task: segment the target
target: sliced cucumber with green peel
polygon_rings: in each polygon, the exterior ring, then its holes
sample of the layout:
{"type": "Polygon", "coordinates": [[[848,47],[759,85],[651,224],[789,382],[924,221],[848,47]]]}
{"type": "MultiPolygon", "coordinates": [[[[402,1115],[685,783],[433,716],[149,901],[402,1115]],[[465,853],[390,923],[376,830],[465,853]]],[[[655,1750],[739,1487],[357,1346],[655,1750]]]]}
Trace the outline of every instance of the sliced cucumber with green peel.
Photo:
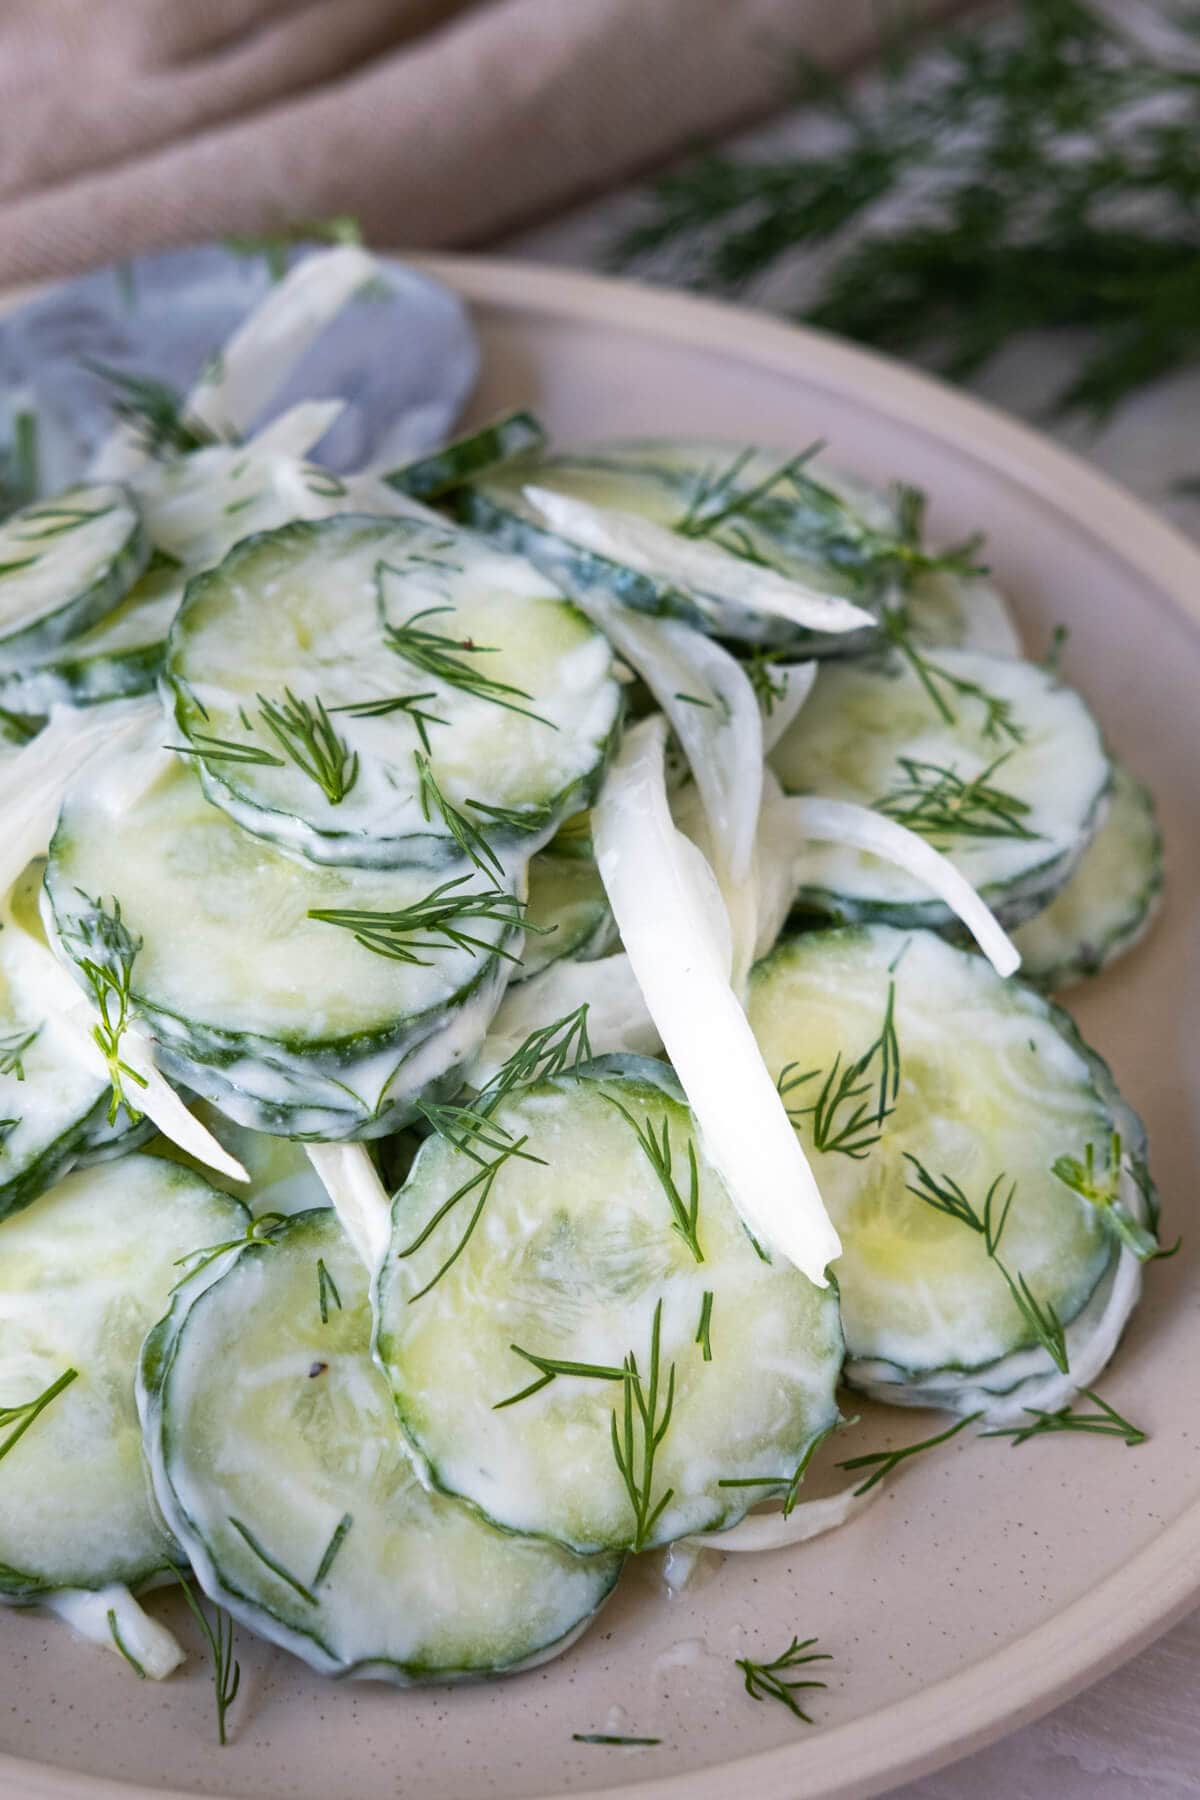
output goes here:
{"type": "Polygon", "coordinates": [[[1023,977],[1046,990],[1059,990],[1100,971],[1139,942],[1152,921],[1163,893],[1162,840],[1151,794],[1123,765],[1115,762],[1111,802],[1105,821],[1085,852],[1075,872],[1046,908],[1016,929],[1013,939],[1021,952],[1023,977]]]}
{"type": "MultiPolygon", "coordinates": [[[[705,441],[648,440],[598,445],[584,451],[518,459],[475,485],[479,501],[463,500],[464,515],[480,529],[508,531],[510,541],[542,566],[554,549],[523,489],[531,486],[617,513],[631,514],[820,590],[876,611],[901,581],[917,633],[932,642],[966,642],[1012,655],[1020,650],[1000,596],[957,566],[964,559],[952,555],[943,562],[919,548],[920,503],[909,488],[887,497],[816,457],[705,441]]],[[[870,642],[870,629],[838,634],[812,631],[714,596],[672,596],[670,578],[661,580],[658,602],[645,610],[685,611],[708,632],[747,644],[782,645],[819,655],[838,655],[860,649],[870,642]]],[[[628,591],[618,594],[628,604],[640,604],[628,591]]]]}
{"type": "Polygon", "coordinates": [[[135,1400],[135,1377],[143,1337],[161,1316],[192,1252],[242,1236],[249,1218],[243,1207],[189,1171],[143,1154],[73,1173],[19,1215],[0,1222],[0,1407],[18,1409],[0,1425],[0,1599],[33,1603],[52,1589],[139,1585],[179,1554],[149,1504],[135,1400]]]}
{"type": "Polygon", "coordinates": [[[529,979],[562,958],[589,960],[606,955],[615,947],[618,933],[596,865],[577,854],[559,855],[547,850],[534,857],[529,866],[526,920],[531,928],[515,979],[529,979]]]}
{"type": "Polygon", "coordinates": [[[82,484],[14,513],[0,525],[0,671],[17,670],[93,626],[112,611],[142,573],[150,557],[150,547],[137,509],[128,491],[116,483],[82,484]]]}
{"type": "Polygon", "coordinates": [[[491,846],[529,855],[552,835],[560,820],[590,803],[599,785],[619,720],[620,698],[607,641],[529,565],[448,526],[347,514],[317,524],[301,522],[241,543],[218,568],[192,582],[170,636],[165,673],[178,728],[193,751],[208,796],[243,828],[317,861],[383,866],[456,859],[464,829],[483,833],[491,846]]]}
{"type": "Polygon", "coordinates": [[[45,983],[47,952],[10,919],[0,931],[0,1219],[30,1204],[63,1173],[99,1145],[129,1130],[128,1115],[120,1113],[115,1127],[108,1126],[109,1085],[103,1064],[71,1025],[62,1020],[57,996],[45,983]]]}
{"type": "Polygon", "coordinates": [[[983,1405],[1037,1403],[1037,1385],[1056,1376],[1055,1362],[1004,1274],[1025,1287],[1047,1319],[1053,1313],[1078,1344],[1113,1278],[1121,1242],[1112,1220],[1053,1173],[1058,1158],[1086,1159],[1088,1144],[1103,1166],[1116,1130],[1130,1166],[1146,1190],[1144,1133],[1099,1059],[1082,1043],[1066,1015],[1023,983],[1001,980],[986,961],[928,933],[859,926],[784,939],[753,971],[748,1008],[754,1032],[806,1149],[844,1248],[837,1266],[850,1382],[903,1404],[983,1405]],[[995,1244],[961,1215],[966,1207],[989,1220],[995,1244]]]}
{"type": "Polygon", "coordinates": [[[123,928],[137,944],[129,980],[132,1005],[157,1040],[165,1071],[245,1125],[291,1137],[378,1136],[407,1122],[414,1099],[448,1081],[481,1040],[508,975],[506,956],[520,954],[520,908],[511,889],[493,890],[470,865],[385,871],[322,866],[295,859],[242,832],[205,798],[193,769],[158,749],[161,727],[152,727],[146,745],[117,752],[75,784],[63,808],[50,852],[45,889],[64,957],[100,928],[119,902],[123,928]],[[417,921],[400,943],[415,946],[411,961],[371,950],[358,941],[358,923],[310,917],[313,911],[414,915],[417,921]],[[422,927],[436,885],[469,910],[457,922],[476,943],[457,944],[422,927]]]}
{"type": "Polygon", "coordinates": [[[301,1214],[240,1254],[230,1269],[193,1299],[185,1290],[146,1347],[142,1403],[148,1453],[157,1499],[207,1593],[244,1624],[327,1674],[384,1678],[403,1683],[469,1677],[529,1666],[567,1647],[616,1584],[620,1557],[577,1557],[555,1546],[499,1532],[459,1502],[428,1491],[419,1482],[385,1382],[372,1362],[368,1279],[330,1211],[301,1214]]]}
{"type": "Polygon", "coordinates": [[[501,417],[476,431],[385,475],[382,480],[401,493],[421,501],[433,500],[490,469],[545,447],[545,433],[538,419],[529,411],[517,410],[501,417]]]}
{"type": "Polygon", "coordinates": [[[398,1412],[438,1489],[460,1495],[506,1529],[540,1535],[582,1552],[653,1546],[690,1532],[731,1526],[757,1501],[786,1489],[812,1446],[837,1421],[835,1390],[843,1350],[834,1288],[817,1289],[790,1264],[764,1262],[696,1143],[689,1111],[667,1066],[637,1058],[605,1058],[506,1099],[491,1116],[514,1150],[485,1178],[479,1163],[438,1136],[426,1141],[394,1203],[392,1245],[378,1279],[376,1353],[392,1384],[398,1412]],[[666,1136],[671,1179],[655,1173],[666,1136]],[[647,1439],[658,1441],[647,1469],[647,1439]]]}
{"type": "MultiPolygon", "coordinates": [[[[823,667],[807,702],[767,759],[786,790],[870,805],[916,831],[945,853],[1005,923],[1035,912],[1067,880],[1103,818],[1111,769],[1099,731],[1084,701],[1041,665],[953,649],[919,654],[919,670],[898,654],[823,667]]],[[[831,919],[942,927],[952,922],[948,909],[907,873],[846,846],[812,844],[798,868],[797,907],[831,919]]]]}
{"type": "Polygon", "coordinates": [[[163,661],[167,636],[183,595],[184,574],[172,562],[155,560],[113,610],[97,624],[19,670],[0,676],[0,705],[20,713],[43,715],[56,705],[85,706],[153,691],[163,661]]]}

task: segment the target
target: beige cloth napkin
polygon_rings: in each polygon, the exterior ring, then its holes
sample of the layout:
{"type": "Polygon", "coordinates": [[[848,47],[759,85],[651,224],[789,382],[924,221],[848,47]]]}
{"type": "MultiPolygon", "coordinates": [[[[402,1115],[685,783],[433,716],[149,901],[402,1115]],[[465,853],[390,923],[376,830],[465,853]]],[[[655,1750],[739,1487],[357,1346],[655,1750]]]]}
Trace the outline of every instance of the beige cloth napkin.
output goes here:
{"type": "MultiPolygon", "coordinates": [[[[876,0],[4,0],[0,7],[0,285],[68,273],[124,254],[229,234],[269,231],[290,220],[353,213],[371,242],[437,247],[478,243],[645,169],[688,144],[729,130],[786,99],[789,45],[836,66],[867,52],[873,42],[876,0]]],[[[920,11],[944,11],[949,0],[921,0],[920,11]]]]}

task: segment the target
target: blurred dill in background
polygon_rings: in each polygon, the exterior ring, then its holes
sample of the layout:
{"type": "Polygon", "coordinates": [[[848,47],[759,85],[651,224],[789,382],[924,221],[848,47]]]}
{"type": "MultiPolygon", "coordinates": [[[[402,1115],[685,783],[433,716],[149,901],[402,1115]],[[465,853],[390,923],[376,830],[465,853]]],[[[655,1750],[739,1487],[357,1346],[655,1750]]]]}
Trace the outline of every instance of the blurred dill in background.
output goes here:
{"type": "Polygon", "coordinates": [[[957,381],[973,377],[1021,334],[1068,328],[1086,334],[1081,354],[1047,396],[1047,411],[1076,412],[1098,423],[1143,385],[1200,361],[1200,6],[1143,5],[1142,0],[1026,0],[987,21],[961,25],[918,44],[904,29],[882,29],[880,62],[872,77],[851,87],[790,52],[792,98],[805,103],[802,142],[702,153],[653,182],[634,220],[607,249],[609,267],[765,304],[827,330],[922,360],[957,381]]]}

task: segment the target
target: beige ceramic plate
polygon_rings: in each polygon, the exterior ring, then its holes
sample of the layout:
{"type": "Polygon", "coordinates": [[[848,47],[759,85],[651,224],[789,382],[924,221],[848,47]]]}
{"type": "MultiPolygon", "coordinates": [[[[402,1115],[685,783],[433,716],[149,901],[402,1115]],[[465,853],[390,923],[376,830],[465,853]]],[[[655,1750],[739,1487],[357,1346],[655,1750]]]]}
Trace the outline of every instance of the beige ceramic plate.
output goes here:
{"type": "MultiPolygon", "coordinates": [[[[487,354],[475,417],[527,403],[564,437],[680,431],[795,446],[824,435],[846,465],[883,480],[902,475],[933,493],[933,529],[948,540],[983,526],[997,577],[1016,598],[1029,645],[1038,655],[1057,621],[1071,626],[1068,672],[1094,701],[1113,744],[1156,789],[1167,834],[1170,900],[1150,942],[1072,1000],[1082,1024],[1147,1120],[1170,1233],[1185,1229],[1184,1253],[1150,1269],[1147,1295],[1103,1391],[1153,1434],[1137,1451],[1097,1437],[1043,1439],[1013,1451],[1004,1442],[965,1441],[909,1466],[875,1506],[843,1531],[791,1553],[730,1558],[674,1601],[633,1568],[609,1610],[571,1654],[541,1671],[480,1687],[413,1692],[329,1684],[242,1635],[243,1686],[230,1749],[216,1750],[207,1676],[200,1659],[164,1687],[136,1683],[122,1665],[33,1616],[0,1615],[0,1792],[4,1797],[193,1794],[324,1800],[525,1800],[596,1792],[636,1800],[784,1800],[868,1794],[950,1759],[1037,1714],[1127,1657],[1200,1598],[1200,1234],[1193,1225],[1200,1073],[1196,941],[1199,847],[1200,556],[1121,491],[1004,417],[878,359],[747,313],[585,277],[517,266],[453,260],[429,265],[472,300],[487,354]],[[780,1652],[794,1634],[817,1635],[835,1659],[811,1729],[743,1694],[733,1658],[780,1652]],[[573,1732],[660,1736],[660,1748],[582,1747],[573,1732]]],[[[930,1418],[873,1412],[854,1435],[854,1449],[915,1440],[930,1418]]],[[[196,1637],[178,1607],[163,1606],[189,1643],[196,1637]]]]}

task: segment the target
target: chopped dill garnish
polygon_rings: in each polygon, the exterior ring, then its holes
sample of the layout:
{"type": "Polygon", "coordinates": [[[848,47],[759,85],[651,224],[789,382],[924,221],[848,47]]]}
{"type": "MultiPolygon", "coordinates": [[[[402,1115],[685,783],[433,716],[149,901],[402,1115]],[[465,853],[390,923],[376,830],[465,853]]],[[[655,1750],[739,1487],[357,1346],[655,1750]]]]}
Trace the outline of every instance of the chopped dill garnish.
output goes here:
{"type": "Polygon", "coordinates": [[[354,787],[359,771],[359,757],[336,732],[320,696],[315,696],[312,703],[297,698],[288,688],[282,705],[257,696],[259,707],[264,722],[287,757],[318,786],[331,805],[338,805],[354,787]]]}
{"type": "Polygon", "coordinates": [[[703,1360],[707,1362],[712,1361],[711,1332],[711,1324],[714,1296],[713,1291],[705,1290],[702,1296],[701,1312],[694,1342],[701,1347],[703,1360]]]}
{"type": "Polygon", "coordinates": [[[0,1461],[10,1451],[46,1408],[68,1387],[78,1378],[78,1371],[69,1367],[32,1400],[13,1406],[0,1406],[0,1430],[14,1427],[0,1443],[0,1461]]]}
{"type": "Polygon", "coordinates": [[[897,758],[900,772],[891,789],[872,803],[876,810],[943,848],[960,837],[1038,841],[1040,834],[1030,829],[1026,821],[1032,809],[1028,802],[997,786],[992,778],[1013,753],[1006,750],[971,779],[964,778],[955,768],[907,756],[897,758]]]}
{"type": "Polygon", "coordinates": [[[112,911],[105,909],[100,898],[93,899],[77,888],[87,907],[59,927],[63,942],[87,982],[101,1017],[91,1035],[106,1062],[111,1088],[107,1122],[114,1124],[122,1103],[135,1124],[141,1117],[129,1101],[124,1085],[126,1079],[145,1089],[147,1080],[120,1057],[120,1045],[130,1018],[132,970],[143,940],[132,935],[122,920],[120,903],[114,898],[112,911]]]}
{"type": "Polygon", "coordinates": [[[318,1302],[322,1325],[328,1323],[330,1301],[339,1312],[342,1308],[340,1295],[333,1277],[329,1272],[323,1258],[318,1258],[317,1263],[318,1287],[318,1302]]]}
{"type": "Polygon", "coordinates": [[[682,1240],[698,1264],[705,1261],[698,1235],[699,1171],[694,1141],[688,1138],[688,1161],[689,1175],[688,1198],[684,1200],[674,1176],[672,1147],[668,1114],[664,1113],[661,1120],[661,1133],[657,1134],[653,1123],[648,1120],[640,1121],[615,1097],[607,1093],[602,1096],[622,1117],[630,1127],[666,1197],[672,1217],[671,1228],[682,1240]]]}
{"type": "Polygon", "coordinates": [[[353,1515],[347,1512],[340,1519],[334,1530],[322,1556],[312,1582],[313,1589],[317,1588],[328,1575],[345,1539],[353,1525],[353,1515]]]}
{"type": "Polygon", "coordinates": [[[210,1621],[182,1572],[170,1564],[163,1564],[163,1571],[178,1581],[185,1601],[201,1630],[212,1661],[214,1690],[218,1730],[218,1742],[222,1748],[227,1745],[226,1716],[240,1688],[240,1663],[233,1657],[234,1629],[232,1618],[221,1607],[214,1605],[214,1623],[210,1621]]]}
{"type": "Polygon", "coordinates": [[[168,384],[154,377],[140,376],[92,361],[85,361],[84,366],[114,389],[113,410],[116,416],[131,428],[145,452],[154,457],[185,455],[219,441],[206,424],[185,415],[183,396],[168,384]]]}
{"type": "Polygon", "coordinates": [[[135,1658],[122,1639],[118,1625],[115,1609],[109,1608],[106,1615],[111,1637],[117,1650],[141,1680],[147,1679],[146,1671],[143,1665],[135,1658]]]}
{"type": "Polygon", "coordinates": [[[900,1463],[914,1456],[948,1441],[981,1416],[978,1411],[960,1419],[939,1434],[895,1450],[864,1454],[839,1463],[837,1467],[850,1471],[869,1469],[873,1471],[854,1491],[856,1496],[864,1494],[893,1473],[900,1463]]]}
{"type": "Polygon", "coordinates": [[[1050,1413],[1034,1408],[1024,1408],[1032,1421],[1027,1425],[981,1432],[982,1437],[1010,1438],[1014,1448],[1032,1438],[1049,1434],[1070,1432],[1121,1437],[1126,1447],[1136,1447],[1147,1441],[1147,1433],[1126,1419],[1092,1390],[1084,1388],[1080,1391],[1096,1407],[1094,1412],[1075,1411],[1072,1404],[1050,1413]]]}
{"type": "Polygon", "coordinates": [[[227,1521],[244,1541],[254,1555],[279,1579],[294,1590],[300,1597],[313,1606],[318,1604],[315,1596],[307,1586],[298,1580],[286,1567],[270,1554],[245,1524],[230,1514],[227,1521]]]}
{"type": "MultiPolygon", "coordinates": [[[[844,1063],[838,1051],[815,1101],[805,1106],[786,1106],[792,1122],[811,1116],[813,1146],[822,1153],[839,1153],[861,1161],[881,1139],[883,1125],[896,1108],[901,1074],[900,1048],[895,1026],[895,976],[891,974],[880,1033],[858,1059],[844,1063]],[[878,1084],[872,1100],[867,1098],[874,1086],[874,1077],[867,1079],[877,1058],[879,1062],[878,1084]]],[[[786,1105],[787,1096],[818,1077],[820,1069],[798,1072],[794,1061],[782,1069],[775,1085],[786,1105]]]]}
{"type": "Polygon", "coordinates": [[[745,1691],[753,1700],[762,1701],[769,1698],[781,1703],[798,1719],[807,1724],[814,1722],[795,1697],[799,1692],[826,1689],[827,1683],[821,1680],[803,1677],[792,1679],[792,1672],[832,1658],[830,1654],[813,1651],[812,1647],[818,1640],[815,1636],[803,1641],[794,1636],[788,1648],[771,1662],[759,1663],[747,1657],[735,1659],[735,1665],[743,1674],[745,1691]]]}
{"type": "Polygon", "coordinates": [[[1122,1161],[1122,1138],[1115,1129],[1110,1136],[1108,1171],[1102,1175],[1097,1170],[1093,1144],[1087,1142],[1083,1161],[1068,1155],[1057,1157],[1050,1171],[1057,1179],[1094,1207],[1122,1245],[1144,1263],[1162,1254],[1156,1236],[1139,1223],[1120,1198],[1124,1172],[1122,1161]]]}
{"type": "Polygon", "coordinates": [[[418,951],[436,952],[450,946],[476,954],[498,955],[514,962],[519,959],[501,941],[508,931],[520,929],[544,934],[551,928],[534,926],[526,920],[526,905],[516,896],[498,889],[460,891],[471,877],[463,875],[444,882],[419,901],[390,912],[350,909],[310,909],[307,916],[351,931],[363,947],[385,957],[406,963],[426,965],[427,961],[418,951]],[[504,927],[494,944],[463,928],[475,921],[496,923],[504,927]]]}

